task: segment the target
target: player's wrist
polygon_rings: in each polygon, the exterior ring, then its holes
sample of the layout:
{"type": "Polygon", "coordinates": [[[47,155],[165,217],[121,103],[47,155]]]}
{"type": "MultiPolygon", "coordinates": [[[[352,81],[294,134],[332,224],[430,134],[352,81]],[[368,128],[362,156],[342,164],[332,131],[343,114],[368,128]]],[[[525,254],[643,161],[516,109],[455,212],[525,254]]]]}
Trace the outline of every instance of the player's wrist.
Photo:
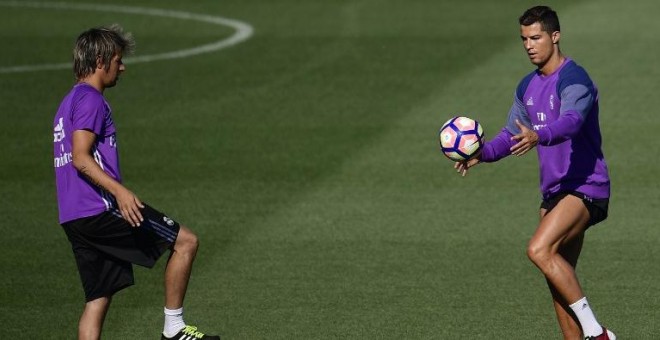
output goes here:
{"type": "Polygon", "coordinates": [[[550,130],[546,127],[544,128],[539,130],[535,132],[533,132],[534,134],[535,140],[535,144],[548,145],[552,137],[552,134],[550,130]]]}

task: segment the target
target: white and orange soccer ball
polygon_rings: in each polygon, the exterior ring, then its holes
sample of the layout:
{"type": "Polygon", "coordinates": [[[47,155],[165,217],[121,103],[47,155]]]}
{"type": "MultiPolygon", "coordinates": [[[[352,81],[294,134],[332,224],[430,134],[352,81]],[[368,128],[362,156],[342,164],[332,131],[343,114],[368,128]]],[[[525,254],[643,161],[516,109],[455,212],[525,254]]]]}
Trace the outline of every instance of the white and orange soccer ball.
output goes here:
{"type": "Polygon", "coordinates": [[[459,162],[468,160],[478,154],[485,142],[483,128],[477,121],[467,117],[458,116],[452,118],[445,123],[439,131],[439,144],[443,154],[451,160],[459,162]]]}

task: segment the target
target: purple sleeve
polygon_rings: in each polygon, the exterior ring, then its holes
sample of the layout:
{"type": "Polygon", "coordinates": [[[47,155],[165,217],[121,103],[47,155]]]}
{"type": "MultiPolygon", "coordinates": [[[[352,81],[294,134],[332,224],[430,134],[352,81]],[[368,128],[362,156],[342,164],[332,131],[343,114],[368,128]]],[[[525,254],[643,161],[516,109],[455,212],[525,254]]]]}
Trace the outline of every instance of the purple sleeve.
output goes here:
{"type": "Polygon", "coordinates": [[[593,105],[595,99],[592,93],[586,86],[579,84],[574,84],[565,88],[561,93],[561,111],[558,119],[537,132],[539,137],[539,144],[547,146],[558,144],[567,140],[575,136],[581,128],[587,115],[590,111],[593,105]]]}
{"type": "Polygon", "coordinates": [[[72,122],[73,130],[88,130],[93,132],[98,135],[101,135],[105,116],[105,105],[102,96],[88,92],[82,94],[74,103],[72,111],[72,122]]]}
{"type": "Polygon", "coordinates": [[[480,156],[480,161],[485,162],[495,162],[511,154],[510,148],[515,144],[511,139],[515,134],[521,132],[515,122],[517,119],[527,126],[532,126],[526,114],[525,108],[520,98],[514,92],[514,98],[513,103],[509,111],[508,120],[506,126],[491,140],[487,142],[484,146],[480,156]]]}
{"type": "Polygon", "coordinates": [[[573,111],[568,111],[561,115],[559,119],[536,132],[539,137],[538,143],[541,145],[548,146],[558,144],[567,140],[575,136],[580,129],[584,120],[578,112],[571,110],[573,111]]]}
{"type": "Polygon", "coordinates": [[[514,145],[513,141],[510,138],[514,135],[505,128],[503,128],[498,135],[497,135],[491,140],[487,142],[484,146],[480,156],[480,161],[485,162],[494,162],[499,160],[511,154],[510,148],[514,145]]]}
{"type": "Polygon", "coordinates": [[[521,132],[520,128],[516,125],[516,120],[520,121],[524,125],[531,128],[532,124],[527,114],[526,109],[520,98],[514,93],[514,98],[513,103],[509,111],[508,120],[505,128],[513,135],[519,134],[521,132]]]}

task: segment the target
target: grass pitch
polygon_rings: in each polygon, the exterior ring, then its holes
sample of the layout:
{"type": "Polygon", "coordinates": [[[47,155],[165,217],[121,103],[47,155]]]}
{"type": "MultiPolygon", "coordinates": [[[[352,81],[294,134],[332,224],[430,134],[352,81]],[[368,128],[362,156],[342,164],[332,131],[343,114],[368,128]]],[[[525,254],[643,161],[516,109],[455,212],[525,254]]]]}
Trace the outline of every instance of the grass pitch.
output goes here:
{"type": "MultiPolygon", "coordinates": [[[[460,113],[478,119],[491,137],[503,126],[517,81],[532,69],[519,43],[517,17],[531,2],[455,1],[140,1],[119,4],[221,16],[245,21],[255,29],[251,39],[232,48],[188,58],[129,65],[118,86],[105,92],[114,112],[125,184],[142,198],[197,231],[202,242],[186,302],[186,320],[231,339],[495,339],[561,339],[543,277],[525,257],[525,246],[536,225],[539,196],[535,155],[477,167],[466,179],[458,177],[436,148],[436,130],[447,118],[460,113]]],[[[601,126],[612,179],[611,218],[589,231],[577,273],[600,321],[624,339],[653,339],[659,330],[657,212],[660,202],[656,180],[660,121],[654,111],[660,104],[660,97],[654,93],[658,77],[656,37],[658,4],[650,0],[626,4],[610,1],[558,1],[552,4],[561,17],[563,52],[585,67],[599,86],[601,97],[601,126]]],[[[84,299],[69,244],[57,223],[50,136],[56,105],[74,82],[68,70],[0,74],[0,117],[4,125],[0,140],[4,148],[0,170],[0,250],[0,316],[6,338],[73,339],[84,299]]],[[[0,67],[68,62],[75,36],[88,27],[117,22],[137,36],[137,56],[195,47],[233,34],[231,29],[199,22],[129,14],[0,6],[0,67]]],[[[104,339],[156,338],[162,327],[163,261],[152,271],[136,268],[137,285],[117,294],[105,325],[104,339]]]]}

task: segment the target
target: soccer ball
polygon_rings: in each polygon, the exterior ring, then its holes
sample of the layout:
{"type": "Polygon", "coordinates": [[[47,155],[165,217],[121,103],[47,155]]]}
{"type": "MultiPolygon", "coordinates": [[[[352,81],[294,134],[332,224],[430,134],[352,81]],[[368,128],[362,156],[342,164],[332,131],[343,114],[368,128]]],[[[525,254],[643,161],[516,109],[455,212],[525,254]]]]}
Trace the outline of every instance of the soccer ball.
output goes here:
{"type": "Polygon", "coordinates": [[[445,156],[454,161],[466,161],[473,157],[480,151],[484,144],[484,134],[482,126],[476,121],[468,117],[457,116],[449,120],[443,125],[439,131],[439,144],[442,151],[445,156]]]}

